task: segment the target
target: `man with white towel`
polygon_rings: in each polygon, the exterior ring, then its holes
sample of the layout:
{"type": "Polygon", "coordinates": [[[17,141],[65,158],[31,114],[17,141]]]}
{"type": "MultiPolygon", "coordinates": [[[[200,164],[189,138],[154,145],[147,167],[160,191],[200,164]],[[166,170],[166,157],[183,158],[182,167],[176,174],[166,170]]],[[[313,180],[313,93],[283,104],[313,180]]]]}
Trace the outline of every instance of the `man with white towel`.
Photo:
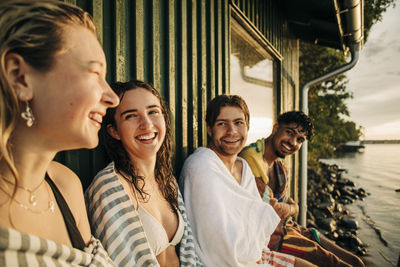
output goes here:
{"type": "Polygon", "coordinates": [[[268,203],[263,202],[258,192],[254,176],[245,160],[237,156],[245,145],[249,128],[249,113],[247,105],[241,97],[234,95],[219,95],[208,104],[206,118],[207,130],[209,137],[209,148],[199,147],[185,162],[179,180],[180,187],[183,189],[188,218],[192,226],[197,253],[206,266],[315,266],[307,262],[289,255],[270,251],[267,246],[270,236],[280,221],[279,217],[268,203]]]}

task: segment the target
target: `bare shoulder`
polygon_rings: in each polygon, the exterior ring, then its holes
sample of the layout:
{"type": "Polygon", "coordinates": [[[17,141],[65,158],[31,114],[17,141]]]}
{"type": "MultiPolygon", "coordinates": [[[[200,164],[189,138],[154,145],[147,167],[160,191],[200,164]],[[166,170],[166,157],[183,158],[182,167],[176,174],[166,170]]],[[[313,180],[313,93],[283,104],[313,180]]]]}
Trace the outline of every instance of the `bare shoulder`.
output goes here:
{"type": "Polygon", "coordinates": [[[67,167],[60,163],[52,161],[49,166],[48,170],[48,174],[59,190],[63,196],[76,221],[79,230],[83,238],[86,243],[90,240],[90,228],[86,212],[82,185],[80,180],[78,176],[71,170],[67,167]]]}
{"type": "Polygon", "coordinates": [[[48,171],[50,177],[62,194],[63,194],[64,198],[68,199],[68,196],[73,196],[79,193],[83,193],[82,186],[81,182],[78,176],[70,169],[64,165],[55,161],[52,161],[49,166],[48,171]]]}

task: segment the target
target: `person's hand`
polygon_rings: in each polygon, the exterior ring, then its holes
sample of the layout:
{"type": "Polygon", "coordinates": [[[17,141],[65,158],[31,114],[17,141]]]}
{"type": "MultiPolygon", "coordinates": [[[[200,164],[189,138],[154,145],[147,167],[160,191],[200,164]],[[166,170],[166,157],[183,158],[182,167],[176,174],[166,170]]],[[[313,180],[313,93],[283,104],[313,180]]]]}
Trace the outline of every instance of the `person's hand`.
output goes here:
{"type": "Polygon", "coordinates": [[[289,198],[287,202],[290,206],[290,214],[288,215],[292,216],[296,216],[297,215],[299,211],[299,207],[297,203],[291,198],[289,198]]]}
{"type": "Polygon", "coordinates": [[[278,202],[276,198],[271,198],[270,203],[270,204],[274,209],[275,211],[281,219],[285,219],[290,213],[291,212],[290,207],[288,204],[282,202],[278,202]]]}
{"type": "Polygon", "coordinates": [[[272,197],[270,199],[270,204],[273,208],[275,205],[278,201],[276,198],[272,197]]]}

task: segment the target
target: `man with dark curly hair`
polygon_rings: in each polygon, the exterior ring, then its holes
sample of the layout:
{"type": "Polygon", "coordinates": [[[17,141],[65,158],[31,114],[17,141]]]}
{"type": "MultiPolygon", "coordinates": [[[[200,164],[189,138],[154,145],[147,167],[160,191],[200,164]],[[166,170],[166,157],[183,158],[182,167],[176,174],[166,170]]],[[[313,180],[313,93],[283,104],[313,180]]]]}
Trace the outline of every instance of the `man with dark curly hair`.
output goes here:
{"type": "Polygon", "coordinates": [[[261,195],[266,202],[274,198],[279,202],[286,202],[279,208],[284,210],[286,216],[292,216],[298,213],[298,206],[291,198],[287,196],[287,188],[288,182],[286,169],[280,159],[284,159],[286,156],[294,154],[299,150],[306,139],[311,140],[313,133],[313,125],[309,117],[300,111],[291,111],[279,115],[276,123],[274,124],[272,132],[269,137],[260,139],[246,147],[243,150],[239,155],[245,159],[249,163],[256,178],[258,188],[261,195]],[[270,196],[273,192],[273,198],[270,196]]]}
{"type": "Polygon", "coordinates": [[[364,266],[361,260],[356,256],[338,246],[312,228],[306,228],[298,225],[292,220],[291,216],[296,216],[299,210],[297,203],[288,195],[288,173],[282,161],[286,156],[292,155],[298,151],[306,139],[311,140],[314,129],[311,120],[307,115],[300,111],[289,111],[278,116],[277,121],[274,125],[270,136],[258,140],[243,149],[239,156],[245,159],[249,165],[255,177],[258,190],[263,200],[264,201],[271,204],[276,212],[281,218],[281,222],[272,235],[268,246],[272,250],[291,254],[304,259],[319,266],[364,266]]]}

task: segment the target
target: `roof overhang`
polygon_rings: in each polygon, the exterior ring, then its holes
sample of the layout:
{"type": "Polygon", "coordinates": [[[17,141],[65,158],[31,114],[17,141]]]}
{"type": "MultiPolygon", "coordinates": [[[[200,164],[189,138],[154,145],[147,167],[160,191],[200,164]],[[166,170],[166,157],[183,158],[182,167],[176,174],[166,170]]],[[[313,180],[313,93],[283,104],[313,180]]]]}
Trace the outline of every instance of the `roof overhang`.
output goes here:
{"type": "Polygon", "coordinates": [[[346,51],[353,50],[354,44],[362,44],[363,38],[363,0],[281,0],[286,17],[289,31],[293,33],[298,38],[304,41],[311,42],[316,44],[346,51]]]}

